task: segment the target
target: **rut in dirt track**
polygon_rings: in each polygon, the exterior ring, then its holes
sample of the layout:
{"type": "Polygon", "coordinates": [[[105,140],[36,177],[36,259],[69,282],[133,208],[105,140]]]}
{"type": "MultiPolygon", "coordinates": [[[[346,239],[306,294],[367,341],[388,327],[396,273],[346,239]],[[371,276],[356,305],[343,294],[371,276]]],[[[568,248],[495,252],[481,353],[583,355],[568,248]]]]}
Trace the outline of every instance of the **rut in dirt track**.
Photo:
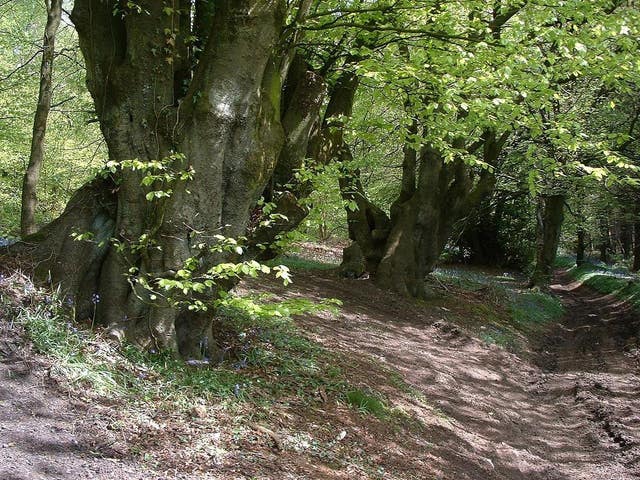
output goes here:
{"type": "Polygon", "coordinates": [[[556,284],[550,287],[562,300],[567,312],[562,321],[548,332],[540,349],[539,364],[557,384],[569,381],[575,382],[572,392],[576,404],[588,412],[591,422],[605,434],[615,452],[624,464],[631,466],[640,479],[640,352],[640,317],[631,304],[611,295],[602,294],[577,282],[573,282],[563,270],[556,275],[556,284]]]}

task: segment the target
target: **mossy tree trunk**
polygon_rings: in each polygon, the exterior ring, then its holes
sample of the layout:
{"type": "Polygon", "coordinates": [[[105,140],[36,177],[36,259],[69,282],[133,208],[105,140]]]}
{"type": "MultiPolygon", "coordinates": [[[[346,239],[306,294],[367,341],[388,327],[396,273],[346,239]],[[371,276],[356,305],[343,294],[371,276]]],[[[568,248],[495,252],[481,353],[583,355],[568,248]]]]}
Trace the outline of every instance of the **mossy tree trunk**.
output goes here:
{"type": "MultiPolygon", "coordinates": [[[[427,283],[427,275],[432,272],[453,230],[454,223],[467,214],[495,186],[495,178],[489,170],[478,171],[460,159],[446,163],[443,154],[429,145],[422,146],[418,153],[408,141],[404,149],[402,187],[398,196],[391,206],[390,216],[369,201],[359,178],[359,172],[347,172],[341,180],[343,195],[358,205],[356,210],[348,209],[350,239],[358,244],[366,260],[367,270],[375,275],[375,282],[385,288],[406,295],[421,298],[431,296],[427,283]]],[[[486,131],[480,140],[467,144],[461,139],[455,140],[457,148],[466,148],[470,153],[480,151],[484,163],[494,165],[508,137],[508,131],[497,137],[494,131],[486,131]]],[[[415,122],[408,127],[407,138],[414,140],[419,128],[415,122]]]]}
{"type": "MultiPolygon", "coordinates": [[[[376,273],[376,282],[385,287],[413,297],[423,298],[432,295],[427,282],[427,275],[432,272],[453,231],[454,223],[469,213],[478,203],[482,197],[492,190],[495,184],[495,177],[487,170],[478,172],[461,160],[445,162],[442,153],[427,145],[421,148],[416,166],[407,165],[407,153],[403,170],[403,187],[399,199],[404,199],[394,203],[391,213],[392,226],[386,242],[384,254],[376,273]]],[[[481,148],[483,160],[490,165],[494,165],[508,137],[508,132],[497,138],[495,132],[487,131],[480,141],[466,147],[461,139],[456,141],[458,148],[468,148],[471,152],[481,148]]]]}
{"type": "Polygon", "coordinates": [[[125,168],[104,179],[95,180],[78,192],[63,215],[34,238],[34,254],[48,261],[40,264],[75,297],[77,315],[93,317],[117,336],[131,340],[144,348],[170,348],[189,358],[203,355],[202,345],[211,345],[212,312],[176,308],[144,288],[139,279],[172,279],[187,259],[197,257],[201,271],[232,258],[227,254],[211,254],[208,248],[216,243],[215,235],[234,237],[244,235],[251,211],[270,178],[284,145],[291,142],[284,129],[281,105],[283,87],[289,72],[290,56],[282,36],[287,4],[284,0],[220,0],[213,9],[203,2],[178,1],[168,10],[163,2],[145,0],[121,11],[121,2],[98,0],[76,0],[72,14],[87,67],[87,81],[112,161],[157,161],[181,154],[185,164],[175,159],[175,169],[192,169],[192,181],[172,183],[170,195],[148,201],[147,194],[169,188],[165,185],[140,186],[145,173],[125,168]],[[93,243],[71,241],[69,236],[73,232],[93,232],[93,243]],[[196,54],[188,44],[196,27],[203,50],[196,54]]]}

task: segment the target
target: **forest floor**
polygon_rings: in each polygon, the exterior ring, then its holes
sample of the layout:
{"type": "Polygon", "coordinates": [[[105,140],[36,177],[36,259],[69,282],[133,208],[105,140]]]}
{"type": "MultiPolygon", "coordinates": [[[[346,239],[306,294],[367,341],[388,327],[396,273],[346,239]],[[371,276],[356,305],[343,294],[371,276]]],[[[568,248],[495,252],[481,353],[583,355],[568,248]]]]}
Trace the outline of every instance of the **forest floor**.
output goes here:
{"type": "Polygon", "coordinates": [[[566,308],[566,315],[533,337],[528,347],[512,351],[477,337],[473,325],[486,302],[482,292],[470,293],[452,289],[438,301],[418,304],[380,290],[371,281],[340,279],[331,271],[298,272],[294,284],[285,289],[273,282],[248,282],[247,290],[268,291],[283,298],[336,298],[344,302],[338,313],[321,312],[302,315],[295,320],[309,338],[321,344],[337,362],[352,387],[363,395],[360,411],[319,388],[315,400],[291,398],[269,405],[268,413],[255,418],[251,413],[252,405],[238,406],[233,415],[209,405],[186,419],[158,409],[134,428],[113,427],[124,422],[125,405],[72,398],[51,376],[51,363],[31,350],[20,329],[8,318],[0,319],[0,479],[133,479],[137,478],[284,479],[601,480],[640,479],[640,318],[628,305],[573,282],[561,271],[552,287],[566,308]],[[374,395],[382,399],[379,409],[367,404],[374,395]],[[209,443],[207,447],[189,450],[186,445],[209,443]]]}

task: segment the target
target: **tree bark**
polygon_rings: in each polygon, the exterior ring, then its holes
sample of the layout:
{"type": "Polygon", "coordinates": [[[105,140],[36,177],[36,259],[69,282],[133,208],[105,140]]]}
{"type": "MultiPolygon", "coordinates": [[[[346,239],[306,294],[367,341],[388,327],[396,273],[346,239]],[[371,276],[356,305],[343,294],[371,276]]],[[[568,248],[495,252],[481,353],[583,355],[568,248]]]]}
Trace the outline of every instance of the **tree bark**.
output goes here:
{"type": "Polygon", "coordinates": [[[37,185],[44,160],[45,148],[45,138],[53,91],[52,83],[53,69],[55,54],[55,37],[61,21],[62,5],[62,0],[51,0],[47,2],[47,20],[43,40],[43,45],[38,102],[34,118],[30,155],[28,166],[23,179],[21,217],[21,234],[24,238],[37,230],[35,218],[35,213],[37,206],[37,185]]]}
{"type": "Polygon", "coordinates": [[[530,287],[542,285],[548,282],[551,278],[559,244],[562,225],[564,218],[564,206],[566,199],[564,195],[560,194],[553,194],[549,195],[541,195],[538,200],[537,213],[536,256],[534,269],[529,282],[530,287]]]}
{"type": "MultiPolygon", "coordinates": [[[[376,272],[376,281],[379,285],[406,295],[421,298],[433,296],[427,284],[427,275],[432,272],[451,235],[454,223],[467,214],[477,205],[481,198],[495,187],[495,177],[487,169],[477,174],[461,160],[445,162],[440,152],[427,145],[422,147],[416,173],[412,166],[415,160],[406,148],[403,169],[403,187],[398,201],[394,202],[391,220],[392,225],[384,247],[384,253],[376,272]]],[[[483,149],[483,160],[490,165],[494,165],[508,137],[508,132],[497,138],[494,131],[486,131],[478,147],[483,149]]]]}
{"type": "Polygon", "coordinates": [[[620,242],[622,254],[624,259],[628,259],[631,258],[633,246],[633,225],[629,223],[625,218],[620,225],[620,242]]]}
{"type": "Polygon", "coordinates": [[[605,218],[600,218],[598,222],[600,241],[598,247],[600,251],[600,260],[604,263],[609,263],[609,253],[611,249],[611,242],[609,224],[605,218]]]}
{"type": "Polygon", "coordinates": [[[585,239],[586,233],[583,226],[581,224],[577,230],[577,237],[576,260],[576,265],[580,266],[584,264],[586,260],[585,259],[586,243],[585,239]]]}

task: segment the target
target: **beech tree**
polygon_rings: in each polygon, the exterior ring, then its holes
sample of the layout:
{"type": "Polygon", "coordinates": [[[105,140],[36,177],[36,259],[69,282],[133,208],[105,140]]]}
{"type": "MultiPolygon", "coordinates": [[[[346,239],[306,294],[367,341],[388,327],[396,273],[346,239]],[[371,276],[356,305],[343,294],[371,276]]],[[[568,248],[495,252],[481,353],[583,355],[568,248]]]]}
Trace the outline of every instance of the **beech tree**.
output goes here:
{"type": "Polygon", "coordinates": [[[489,8],[470,1],[463,5],[441,5],[430,12],[429,20],[446,30],[452,45],[412,44],[399,57],[406,62],[389,62],[389,55],[384,56],[384,64],[366,74],[381,77],[397,86],[406,86],[394,78],[403,74],[414,82],[409,91],[407,130],[402,167],[403,177],[398,197],[388,208],[375,206],[367,197],[356,171],[344,183],[347,199],[358,207],[348,212],[350,236],[359,248],[346,250],[349,257],[364,259],[365,268],[374,273],[379,284],[413,296],[428,295],[427,276],[433,269],[451,235],[453,223],[466,216],[493,188],[496,162],[509,136],[514,135],[513,144],[525,144],[523,182],[538,199],[538,226],[536,263],[532,285],[549,280],[559,243],[569,178],[592,173],[581,161],[579,152],[588,151],[607,161],[616,161],[599,141],[588,134],[585,127],[590,100],[583,92],[613,87],[614,79],[628,71],[629,41],[637,12],[623,2],[567,2],[554,6],[536,2],[496,2],[489,8]],[[428,71],[415,68],[420,64],[429,66],[428,71]]]}
{"type": "MultiPolygon", "coordinates": [[[[77,316],[86,317],[95,306],[95,321],[107,327],[115,336],[128,338],[144,347],[178,349],[184,357],[198,357],[211,334],[211,312],[177,306],[154,292],[162,282],[178,281],[185,272],[185,262],[190,261],[192,273],[206,271],[238,253],[212,248],[226,238],[243,236],[251,211],[271,175],[286,138],[282,117],[282,93],[294,54],[295,30],[284,31],[287,21],[301,20],[311,6],[309,1],[292,2],[252,0],[133,2],[76,0],[70,17],[76,27],[87,68],[87,81],[109,152],[110,166],[103,175],[76,192],[61,217],[25,241],[34,248],[31,253],[46,260],[38,268],[63,284],[75,300],[77,316]]],[[[214,283],[204,296],[215,297],[214,283]]]]}

